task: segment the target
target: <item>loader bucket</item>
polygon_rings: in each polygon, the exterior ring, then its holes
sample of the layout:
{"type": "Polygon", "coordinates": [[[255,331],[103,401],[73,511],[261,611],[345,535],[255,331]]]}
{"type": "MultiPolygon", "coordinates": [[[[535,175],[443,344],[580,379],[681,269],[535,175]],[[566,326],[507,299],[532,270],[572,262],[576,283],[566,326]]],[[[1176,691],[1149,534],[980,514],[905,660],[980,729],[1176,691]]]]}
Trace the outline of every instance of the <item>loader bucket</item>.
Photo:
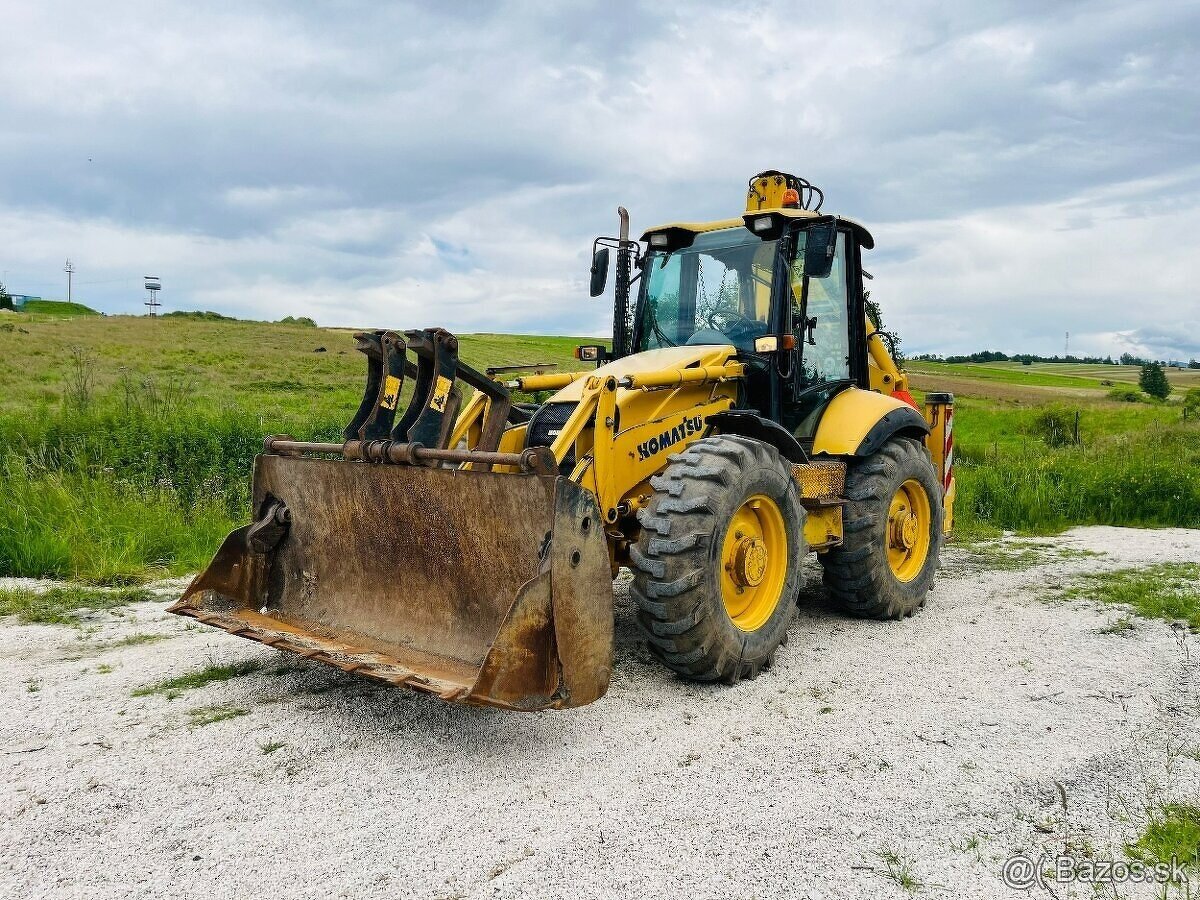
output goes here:
{"type": "Polygon", "coordinates": [[[601,520],[592,495],[563,477],[400,465],[265,453],[255,460],[253,492],[257,521],[230,534],[208,568],[200,574],[170,611],[361,676],[434,694],[449,701],[522,710],[575,707],[597,700],[608,688],[612,654],[613,611],[610,560],[601,520]]]}

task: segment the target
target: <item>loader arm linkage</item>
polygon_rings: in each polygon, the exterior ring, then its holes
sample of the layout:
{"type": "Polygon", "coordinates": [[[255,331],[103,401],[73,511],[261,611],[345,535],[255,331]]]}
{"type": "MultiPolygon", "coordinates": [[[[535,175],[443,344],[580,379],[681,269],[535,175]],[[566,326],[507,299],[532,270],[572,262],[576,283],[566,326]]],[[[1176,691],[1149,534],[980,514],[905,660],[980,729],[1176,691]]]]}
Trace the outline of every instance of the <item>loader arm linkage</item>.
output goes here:
{"type": "Polygon", "coordinates": [[[743,374],[739,364],[601,378],[584,373],[530,376],[509,383],[516,389],[541,390],[586,378],[581,400],[551,447],[505,447],[505,436],[523,432],[513,413],[509,388],[459,361],[457,338],[442,329],[403,332],[377,331],[355,336],[369,364],[364,398],[338,444],[270,437],[255,462],[253,488],[254,521],[230,534],[207,569],[196,577],[171,611],[250,639],[372,679],[436,694],[445,700],[523,710],[571,707],[590,703],[607,691],[612,663],[612,557],[605,525],[616,520],[621,496],[661,466],[661,460],[639,458],[637,444],[732,403],[710,386],[743,374]],[[618,431],[617,393],[697,386],[695,404],[618,431]],[[573,445],[586,443],[590,454],[567,479],[558,470],[573,445]],[[401,414],[398,409],[405,378],[414,381],[412,402],[401,414]],[[455,421],[463,401],[458,381],[476,390],[455,421]]]}

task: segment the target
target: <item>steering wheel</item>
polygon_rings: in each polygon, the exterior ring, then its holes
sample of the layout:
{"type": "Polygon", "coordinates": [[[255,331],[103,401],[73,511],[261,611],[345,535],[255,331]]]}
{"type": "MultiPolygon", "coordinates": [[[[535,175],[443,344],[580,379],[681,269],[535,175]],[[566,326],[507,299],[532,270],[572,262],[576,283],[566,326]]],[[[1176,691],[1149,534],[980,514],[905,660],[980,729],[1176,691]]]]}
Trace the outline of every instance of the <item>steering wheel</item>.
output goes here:
{"type": "Polygon", "coordinates": [[[757,320],[747,316],[733,309],[719,308],[710,312],[706,318],[706,324],[711,329],[731,335],[741,332],[747,332],[759,324],[757,320]],[[718,320],[723,320],[724,324],[718,324],[718,320]]]}
{"type": "Polygon", "coordinates": [[[707,327],[699,329],[688,339],[687,344],[709,344],[730,343],[741,349],[748,350],[753,349],[754,339],[766,333],[768,329],[767,324],[732,310],[714,310],[702,319],[707,327]],[[723,320],[722,324],[718,325],[718,320],[723,320]]]}

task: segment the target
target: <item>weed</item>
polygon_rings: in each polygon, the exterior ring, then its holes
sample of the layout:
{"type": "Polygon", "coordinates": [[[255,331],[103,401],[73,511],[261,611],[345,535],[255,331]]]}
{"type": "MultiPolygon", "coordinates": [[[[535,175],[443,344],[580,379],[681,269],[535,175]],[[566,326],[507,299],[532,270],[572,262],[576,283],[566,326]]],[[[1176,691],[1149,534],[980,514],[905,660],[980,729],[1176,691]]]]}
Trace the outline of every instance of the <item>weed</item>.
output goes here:
{"type": "Polygon", "coordinates": [[[1035,416],[1033,424],[1035,433],[1050,447],[1058,448],[1080,443],[1079,426],[1079,412],[1060,405],[1053,404],[1043,407],[1035,416]]]}
{"type": "Polygon", "coordinates": [[[63,398],[65,405],[80,411],[86,411],[90,405],[95,385],[95,358],[87,349],[73,346],[70,350],[70,364],[65,380],[63,398]]]}
{"type": "Polygon", "coordinates": [[[1020,571],[1037,566],[1074,558],[1093,557],[1102,555],[1092,551],[1066,547],[1058,547],[1045,541],[1013,540],[965,541],[962,548],[967,551],[967,557],[952,567],[951,571],[963,570],[968,572],[980,569],[991,571],[1020,571]]]}
{"type": "Polygon", "coordinates": [[[249,711],[241,708],[226,705],[224,706],[206,706],[193,709],[189,711],[189,726],[194,727],[199,727],[242,716],[247,715],[249,711]]]}
{"type": "Polygon", "coordinates": [[[1077,579],[1057,592],[1056,597],[1063,599],[1085,599],[1126,606],[1135,614],[1142,617],[1185,622],[1194,631],[1200,631],[1200,564],[1188,563],[1162,563],[1138,569],[1125,569],[1079,575],[1077,579]]]}
{"type": "Polygon", "coordinates": [[[1165,803],[1151,809],[1148,822],[1145,829],[1136,841],[1126,846],[1126,851],[1130,857],[1150,864],[1169,863],[1172,859],[1194,871],[1200,870],[1200,806],[1187,803],[1165,803]]]}
{"type": "Polygon", "coordinates": [[[1121,635],[1125,635],[1132,631],[1136,630],[1136,626],[1131,617],[1127,616],[1123,616],[1096,630],[1098,634],[1121,635]]]}
{"type": "Polygon", "coordinates": [[[237,663],[222,665],[210,665],[200,670],[136,689],[131,694],[136,697],[163,694],[170,700],[184,691],[196,689],[215,683],[224,682],[256,672],[262,667],[257,660],[245,660],[237,663]]]}
{"type": "Polygon", "coordinates": [[[914,893],[924,885],[916,878],[912,871],[912,867],[915,861],[910,858],[902,857],[896,850],[884,847],[877,854],[886,867],[884,874],[910,893],[914,893]]]}
{"type": "Polygon", "coordinates": [[[163,634],[134,633],[111,643],[105,646],[108,648],[116,648],[138,646],[157,642],[169,639],[172,636],[163,634]]]}
{"type": "Polygon", "coordinates": [[[1140,403],[1146,401],[1147,397],[1141,390],[1132,386],[1117,386],[1110,390],[1107,395],[1108,399],[1119,402],[1140,403]]]}
{"type": "Polygon", "coordinates": [[[1182,407],[1182,418],[1186,420],[1190,419],[1195,420],[1200,419],[1200,388],[1192,388],[1187,391],[1184,397],[1182,407]]]}
{"type": "Polygon", "coordinates": [[[27,693],[38,693],[41,689],[41,681],[36,678],[28,678],[24,681],[27,693]]]}
{"type": "Polygon", "coordinates": [[[272,740],[259,744],[259,748],[263,755],[269,755],[286,746],[284,742],[272,740]]]}
{"type": "Polygon", "coordinates": [[[40,592],[24,588],[0,589],[0,616],[15,615],[24,623],[79,625],[82,612],[91,611],[113,610],[131,603],[153,600],[154,596],[144,589],[130,587],[110,589],[77,585],[67,585],[40,592]]]}
{"type": "Polygon", "coordinates": [[[978,859],[980,856],[980,848],[982,843],[979,835],[974,834],[964,838],[960,841],[950,843],[951,849],[964,854],[974,854],[978,859]]]}
{"type": "Polygon", "coordinates": [[[99,674],[109,674],[114,671],[114,667],[109,664],[101,664],[96,667],[95,671],[99,674]]]}

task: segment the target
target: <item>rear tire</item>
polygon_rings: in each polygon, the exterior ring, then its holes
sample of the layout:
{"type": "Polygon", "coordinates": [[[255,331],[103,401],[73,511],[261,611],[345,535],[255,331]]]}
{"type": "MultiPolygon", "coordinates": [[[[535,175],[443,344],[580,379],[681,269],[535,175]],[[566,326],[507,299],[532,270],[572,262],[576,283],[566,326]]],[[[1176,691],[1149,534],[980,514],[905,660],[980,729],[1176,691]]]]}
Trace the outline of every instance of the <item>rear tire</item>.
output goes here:
{"type": "Polygon", "coordinates": [[[692,680],[733,682],[754,677],[770,665],[794,615],[804,555],[804,512],[790,467],[773,447],[743,436],[719,435],[701,439],[673,459],[662,474],[650,480],[656,494],[639,514],[642,533],[630,552],[634,577],[631,593],[639,607],[638,620],[652,652],[677,674],[692,680]]]}
{"type": "Polygon", "coordinates": [[[942,535],[943,514],[941,486],[929,454],[923,444],[908,438],[893,438],[872,456],[853,462],[847,474],[843,520],[844,537],[842,545],[820,555],[828,594],[842,610],[858,617],[894,619],[912,615],[924,605],[938,567],[942,535]]]}

